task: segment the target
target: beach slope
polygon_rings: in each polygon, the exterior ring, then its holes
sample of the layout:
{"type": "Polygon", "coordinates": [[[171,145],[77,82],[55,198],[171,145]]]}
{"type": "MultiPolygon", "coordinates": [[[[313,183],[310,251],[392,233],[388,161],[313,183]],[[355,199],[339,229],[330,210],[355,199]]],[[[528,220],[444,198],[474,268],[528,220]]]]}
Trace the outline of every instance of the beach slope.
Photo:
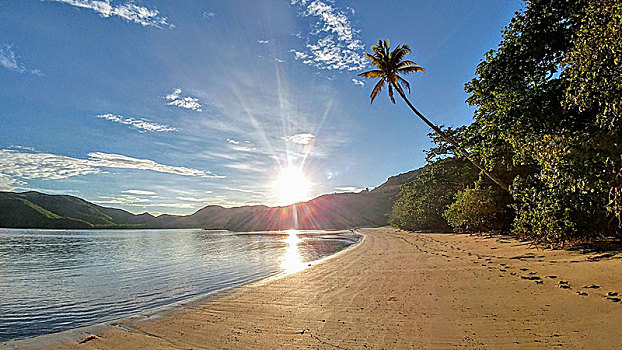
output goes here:
{"type": "Polygon", "coordinates": [[[132,319],[98,330],[96,339],[79,344],[79,339],[51,347],[62,349],[78,348],[91,349],[280,349],[301,348],[324,349],[420,349],[465,347],[470,348],[622,348],[622,306],[616,293],[622,293],[622,254],[584,253],[555,250],[542,250],[506,237],[489,238],[454,234],[415,234],[387,228],[361,230],[366,237],[358,246],[298,273],[281,278],[240,287],[217,299],[171,312],[162,317],[148,320],[132,319]]]}

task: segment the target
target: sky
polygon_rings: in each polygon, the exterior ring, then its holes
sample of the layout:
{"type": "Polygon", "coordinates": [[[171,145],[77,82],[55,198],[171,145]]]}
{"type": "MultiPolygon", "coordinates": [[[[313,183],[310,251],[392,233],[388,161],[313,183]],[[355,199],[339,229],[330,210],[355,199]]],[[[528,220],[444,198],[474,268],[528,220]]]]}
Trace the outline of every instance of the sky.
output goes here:
{"type": "Polygon", "coordinates": [[[501,31],[524,3],[512,0],[369,1],[365,0],[232,0],[228,1],[102,0],[1,0],[0,11],[0,191],[36,191],[77,196],[100,205],[121,208],[134,212],[189,214],[207,205],[235,206],[261,204],[272,206],[286,204],[275,193],[275,183],[285,168],[299,168],[310,186],[303,199],[310,199],[321,194],[354,191],[377,186],[390,177],[425,165],[424,150],[430,148],[429,129],[398,99],[395,106],[384,93],[371,104],[369,97],[374,81],[357,77],[358,73],[371,68],[363,54],[380,38],[411,45],[411,58],[427,71],[406,76],[411,85],[410,100],[433,122],[451,127],[470,123],[474,109],[465,103],[464,84],[471,79],[485,52],[498,46],[501,31]]]}

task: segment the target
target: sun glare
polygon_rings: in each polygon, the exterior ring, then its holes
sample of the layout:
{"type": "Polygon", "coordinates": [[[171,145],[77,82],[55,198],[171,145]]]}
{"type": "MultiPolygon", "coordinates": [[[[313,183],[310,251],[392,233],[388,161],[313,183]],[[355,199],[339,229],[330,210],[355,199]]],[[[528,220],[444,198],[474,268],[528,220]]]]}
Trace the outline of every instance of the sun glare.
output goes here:
{"type": "Polygon", "coordinates": [[[303,270],[306,266],[303,262],[297,245],[303,241],[298,237],[299,231],[294,229],[285,231],[288,235],[286,240],[287,246],[281,262],[281,266],[287,274],[297,272],[303,270]]]}
{"type": "Polygon", "coordinates": [[[273,184],[273,193],[277,200],[279,205],[287,205],[307,200],[311,184],[300,169],[293,167],[286,167],[288,168],[283,168],[273,184]]]}

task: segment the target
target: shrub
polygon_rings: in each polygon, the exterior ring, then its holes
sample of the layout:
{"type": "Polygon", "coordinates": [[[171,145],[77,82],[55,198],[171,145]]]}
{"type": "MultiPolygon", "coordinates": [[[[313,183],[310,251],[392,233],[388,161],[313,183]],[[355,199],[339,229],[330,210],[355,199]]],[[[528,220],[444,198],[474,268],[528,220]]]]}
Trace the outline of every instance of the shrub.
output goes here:
{"type": "Polygon", "coordinates": [[[505,192],[499,189],[493,188],[467,188],[456,193],[456,200],[444,211],[443,216],[454,230],[458,232],[479,232],[500,231],[508,229],[511,219],[511,212],[508,207],[510,199],[509,195],[505,192]]]}
{"type": "Polygon", "coordinates": [[[477,172],[468,161],[452,157],[438,160],[428,164],[422,170],[420,175],[412,182],[402,186],[400,193],[393,206],[389,224],[408,230],[446,230],[450,228],[442,214],[448,205],[452,203],[457,192],[473,184],[477,177],[477,172]]]}

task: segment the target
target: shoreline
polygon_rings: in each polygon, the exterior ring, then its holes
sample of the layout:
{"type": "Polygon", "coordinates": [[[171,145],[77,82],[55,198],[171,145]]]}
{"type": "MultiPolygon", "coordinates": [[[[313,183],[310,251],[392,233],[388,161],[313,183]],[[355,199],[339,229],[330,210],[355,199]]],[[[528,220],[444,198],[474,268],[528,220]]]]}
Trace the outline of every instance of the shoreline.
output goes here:
{"type": "Polygon", "coordinates": [[[93,349],[236,348],[281,348],[352,349],[357,348],[388,349],[468,347],[473,348],[614,348],[622,346],[622,303],[618,297],[622,292],[622,254],[617,252],[609,254],[540,249],[506,236],[481,237],[458,234],[428,234],[408,233],[387,227],[360,230],[365,236],[359,243],[299,272],[276,279],[260,281],[235,288],[213,300],[205,300],[159,317],[145,320],[126,319],[93,332],[98,338],[82,344],[77,343],[82,337],[52,344],[24,345],[20,348],[93,349]]]}
{"type": "MultiPolygon", "coordinates": [[[[258,286],[289,276],[293,273],[283,271],[274,273],[231,287],[226,287],[174,303],[143,311],[122,317],[89,325],[69,329],[58,332],[43,334],[37,336],[21,339],[11,340],[0,342],[1,348],[14,349],[40,349],[82,340],[84,337],[98,333],[111,328],[116,328],[125,321],[142,322],[162,318],[172,313],[206,304],[235,293],[238,289],[253,286],[258,286]]],[[[357,237],[354,243],[337,252],[319,259],[306,262],[305,268],[297,273],[324,262],[359,246],[365,240],[365,236],[358,228],[349,230],[322,230],[322,234],[342,234],[357,237]]],[[[306,234],[312,230],[301,230],[306,234]]]]}

